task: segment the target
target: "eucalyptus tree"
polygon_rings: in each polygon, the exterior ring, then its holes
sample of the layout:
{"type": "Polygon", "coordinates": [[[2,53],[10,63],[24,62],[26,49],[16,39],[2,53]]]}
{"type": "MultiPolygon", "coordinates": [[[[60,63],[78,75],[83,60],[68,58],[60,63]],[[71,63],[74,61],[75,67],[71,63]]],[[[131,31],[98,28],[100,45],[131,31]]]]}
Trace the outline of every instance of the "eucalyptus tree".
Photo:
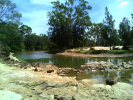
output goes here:
{"type": "Polygon", "coordinates": [[[103,28],[106,28],[109,40],[110,51],[111,49],[112,44],[114,47],[113,43],[114,44],[113,42],[115,41],[113,37],[116,35],[114,31],[113,33],[114,28],[114,24],[115,20],[113,20],[113,18],[111,14],[109,12],[107,7],[105,7],[105,20],[103,20],[103,28]]]}
{"type": "Polygon", "coordinates": [[[130,21],[126,18],[124,17],[122,21],[121,23],[120,21],[119,28],[119,34],[122,41],[123,47],[123,49],[128,49],[130,45],[131,47],[132,43],[132,39],[131,30],[130,21]]]}
{"type": "Polygon", "coordinates": [[[83,38],[85,31],[86,27],[91,24],[90,19],[90,18],[88,14],[88,10],[92,9],[90,5],[88,5],[88,2],[84,0],[66,0],[66,2],[64,4],[59,2],[58,0],[54,2],[52,2],[53,6],[53,10],[52,12],[48,12],[48,16],[49,20],[48,21],[49,29],[48,34],[53,45],[54,46],[59,49],[66,48],[76,47],[82,44],[83,38]],[[78,5],[76,4],[79,3],[78,5]]]}
{"type": "Polygon", "coordinates": [[[103,42],[102,32],[102,28],[103,24],[101,23],[93,23],[90,28],[88,34],[89,35],[95,40],[96,45],[101,46],[103,42]]]}
{"type": "Polygon", "coordinates": [[[19,25],[21,24],[20,21],[21,15],[18,11],[14,10],[16,9],[16,4],[11,2],[10,0],[0,0],[0,40],[4,42],[7,46],[7,47],[11,49],[7,49],[13,51],[21,51],[22,47],[23,49],[22,36],[19,31],[19,25]]]}
{"type": "Polygon", "coordinates": [[[17,7],[15,3],[13,3],[9,0],[0,0],[0,21],[4,21],[13,23],[18,24],[20,24],[20,22],[19,22],[21,17],[23,16],[17,11],[14,9],[17,7]]]}

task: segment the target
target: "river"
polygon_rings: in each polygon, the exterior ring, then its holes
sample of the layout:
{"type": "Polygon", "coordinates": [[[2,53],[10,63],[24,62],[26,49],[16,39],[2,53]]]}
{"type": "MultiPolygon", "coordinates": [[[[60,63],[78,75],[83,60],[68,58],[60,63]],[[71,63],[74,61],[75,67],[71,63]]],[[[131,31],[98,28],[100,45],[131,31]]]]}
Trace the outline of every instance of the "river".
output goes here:
{"type": "MultiPolygon", "coordinates": [[[[27,52],[19,52],[14,54],[15,57],[22,59],[29,63],[36,62],[48,63],[52,63],[57,66],[60,67],[67,67],[76,68],[76,69],[80,68],[80,64],[81,65],[88,62],[101,61],[106,61],[111,62],[116,64],[120,62],[125,61],[123,62],[133,61],[133,58],[126,57],[116,58],[116,57],[114,58],[110,57],[112,58],[106,57],[85,57],[87,58],[80,57],[76,57],[66,56],[50,54],[45,51],[32,51],[34,52],[29,51],[27,52]]],[[[91,78],[100,80],[97,82],[99,83],[104,83],[104,80],[108,75],[110,73],[106,72],[96,71],[98,72],[92,72],[84,74],[80,74],[76,75],[77,80],[78,79],[86,79],[91,78]]],[[[126,70],[122,71],[116,71],[116,75],[120,78],[120,81],[124,82],[128,82],[129,79],[133,79],[133,70],[126,70]]],[[[72,74],[71,74],[69,75],[72,76],[76,76],[72,74]]]]}

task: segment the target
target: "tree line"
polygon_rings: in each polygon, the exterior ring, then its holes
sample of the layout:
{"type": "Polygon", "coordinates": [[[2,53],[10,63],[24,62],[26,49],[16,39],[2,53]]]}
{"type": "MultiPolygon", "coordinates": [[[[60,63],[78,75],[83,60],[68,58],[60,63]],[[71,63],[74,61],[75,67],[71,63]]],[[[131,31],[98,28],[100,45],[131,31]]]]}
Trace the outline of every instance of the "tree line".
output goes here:
{"type": "Polygon", "coordinates": [[[28,26],[21,23],[20,20],[22,16],[19,12],[15,10],[17,6],[15,5],[17,4],[13,3],[9,0],[0,0],[0,41],[4,42],[5,43],[8,50],[14,52],[16,51],[31,50],[29,51],[34,50],[42,50],[47,49],[47,46],[49,41],[48,36],[47,36],[44,34],[36,35],[36,33],[32,33],[32,28],[28,26]]]}
{"type": "MultiPolygon", "coordinates": [[[[48,26],[49,24],[48,36],[45,34],[36,35],[36,33],[32,33],[32,28],[20,22],[20,20],[22,16],[19,12],[15,10],[17,6],[9,0],[1,0],[0,3],[0,41],[3,41],[6,45],[8,49],[8,50],[14,52],[14,51],[33,50],[44,50],[46,49],[52,52],[56,52],[63,51],[70,48],[83,47],[92,47],[96,45],[97,46],[110,46],[110,50],[111,49],[112,45],[114,50],[116,45],[122,45],[124,50],[125,49],[129,49],[130,46],[133,46],[133,29],[132,22],[127,18],[123,18],[119,25],[119,29],[115,29],[115,21],[112,16],[109,12],[107,7],[105,7],[105,19],[99,23],[92,23],[90,20],[89,12],[92,8],[86,0],[66,0],[66,2],[62,4],[59,0],[52,2],[53,6],[53,10],[50,12],[48,12],[48,26]]],[[[131,14],[132,18],[133,20],[133,14],[131,14]]]]}
{"type": "Polygon", "coordinates": [[[116,45],[122,45],[123,47],[123,49],[127,49],[131,46],[133,45],[133,26],[131,26],[132,23],[127,19],[129,18],[123,18],[119,25],[119,29],[115,29],[115,20],[114,20],[112,15],[109,12],[107,7],[105,7],[105,19],[100,23],[92,23],[90,20],[89,14],[89,10],[92,8],[86,0],[66,0],[66,2],[65,3],[61,3],[58,1],[52,2],[53,6],[53,11],[48,13],[48,18],[49,18],[48,22],[49,28],[48,35],[50,38],[51,45],[50,49],[53,50],[53,48],[59,50],[57,49],[62,49],[80,47],[87,46],[91,47],[96,45],[97,46],[110,46],[110,51],[112,46],[113,46],[114,50],[116,45]],[[74,4],[76,3],[77,5],[74,4]],[[78,5],[77,3],[78,1],[78,5]]]}

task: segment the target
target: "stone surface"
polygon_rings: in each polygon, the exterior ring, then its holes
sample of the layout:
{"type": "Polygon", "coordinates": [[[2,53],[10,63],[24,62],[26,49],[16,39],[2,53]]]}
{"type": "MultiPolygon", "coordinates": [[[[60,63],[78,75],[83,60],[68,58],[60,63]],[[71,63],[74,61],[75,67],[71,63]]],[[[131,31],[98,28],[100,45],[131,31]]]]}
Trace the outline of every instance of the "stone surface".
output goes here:
{"type": "Polygon", "coordinates": [[[22,100],[23,97],[20,95],[10,91],[6,91],[0,90],[0,100],[22,100]]]}

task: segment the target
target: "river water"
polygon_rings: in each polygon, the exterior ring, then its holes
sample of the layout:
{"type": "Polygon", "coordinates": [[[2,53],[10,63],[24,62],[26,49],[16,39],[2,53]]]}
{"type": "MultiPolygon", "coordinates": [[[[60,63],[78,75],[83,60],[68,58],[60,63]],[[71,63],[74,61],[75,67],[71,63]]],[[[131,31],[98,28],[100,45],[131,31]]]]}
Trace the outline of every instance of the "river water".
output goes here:
{"type": "MultiPolygon", "coordinates": [[[[125,61],[123,62],[133,61],[133,58],[125,57],[118,58],[100,57],[85,57],[87,58],[79,57],[64,56],[60,55],[49,54],[45,51],[35,51],[31,52],[31,51],[29,52],[23,52],[15,53],[14,56],[21,59],[25,60],[25,61],[30,63],[35,62],[49,63],[53,63],[55,65],[59,67],[67,67],[76,68],[76,69],[80,68],[80,64],[81,65],[88,62],[101,61],[106,61],[111,62],[116,64],[120,62],[125,61]]],[[[73,73],[69,75],[72,76],[76,76],[76,78],[80,80],[81,79],[89,79],[91,78],[100,80],[97,82],[100,83],[104,83],[105,79],[109,74],[108,72],[104,72],[99,71],[95,72],[91,72],[83,74],[79,74],[75,75],[73,73]]],[[[119,77],[120,81],[129,83],[129,79],[132,80],[133,80],[133,70],[125,70],[123,71],[116,71],[115,75],[116,74],[119,77]]]]}

